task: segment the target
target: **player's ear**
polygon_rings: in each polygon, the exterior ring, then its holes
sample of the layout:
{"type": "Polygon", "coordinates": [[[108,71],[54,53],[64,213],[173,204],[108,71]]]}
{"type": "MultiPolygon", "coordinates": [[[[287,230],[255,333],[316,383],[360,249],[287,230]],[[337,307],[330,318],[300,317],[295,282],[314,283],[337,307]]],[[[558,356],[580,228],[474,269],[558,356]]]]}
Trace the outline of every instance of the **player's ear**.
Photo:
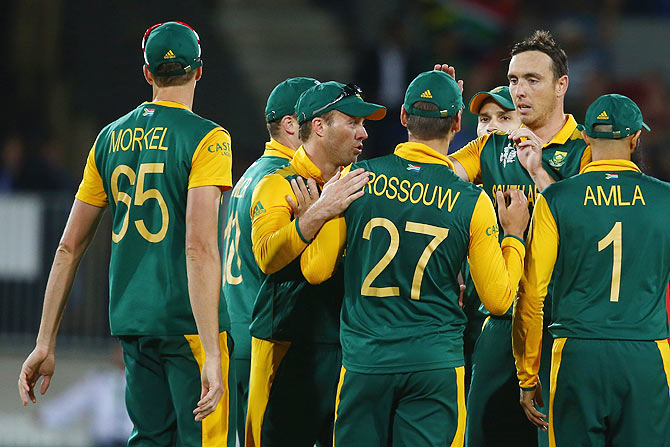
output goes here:
{"type": "Polygon", "coordinates": [[[556,96],[559,97],[563,97],[567,92],[569,83],[569,79],[567,75],[563,75],[557,80],[556,85],[556,96]]]}
{"type": "Polygon", "coordinates": [[[320,117],[315,117],[312,121],[312,131],[319,136],[322,137],[325,135],[325,121],[320,117]]]}
{"type": "Polygon", "coordinates": [[[404,104],[401,108],[400,113],[400,120],[401,124],[405,127],[407,127],[407,112],[404,107],[404,104]]]}
{"type": "Polygon", "coordinates": [[[148,66],[147,65],[143,65],[143,72],[145,79],[149,85],[153,85],[153,80],[151,72],[148,70],[148,66]]]}
{"type": "Polygon", "coordinates": [[[640,128],[632,137],[631,140],[630,150],[631,154],[636,150],[639,145],[640,137],[642,132],[640,128]]]}
{"type": "Polygon", "coordinates": [[[581,133],[582,136],[584,141],[587,145],[590,145],[591,143],[590,139],[586,133],[585,130],[582,130],[581,133]]]}
{"type": "Polygon", "coordinates": [[[203,71],[203,67],[202,65],[196,69],[195,78],[196,81],[198,81],[201,79],[203,71]]]}
{"type": "Polygon", "coordinates": [[[294,135],[298,133],[299,127],[295,115],[285,115],[281,120],[281,125],[284,131],[290,135],[294,135]]]}
{"type": "Polygon", "coordinates": [[[461,130],[462,118],[462,110],[460,110],[455,117],[454,121],[452,125],[452,130],[454,134],[460,131],[461,130]]]}

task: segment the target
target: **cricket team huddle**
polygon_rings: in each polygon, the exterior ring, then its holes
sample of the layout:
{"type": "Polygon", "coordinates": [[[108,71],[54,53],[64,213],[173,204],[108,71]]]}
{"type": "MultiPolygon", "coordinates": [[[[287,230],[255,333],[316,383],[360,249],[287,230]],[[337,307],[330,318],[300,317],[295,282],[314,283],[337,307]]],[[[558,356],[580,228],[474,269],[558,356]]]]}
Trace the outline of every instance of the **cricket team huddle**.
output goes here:
{"type": "Polygon", "coordinates": [[[537,31],[511,48],[507,84],[475,95],[466,106],[478,117],[477,138],[460,149],[450,148],[466,107],[454,67],[439,64],[410,82],[399,117],[386,116],[386,107],[365,101],[358,85],[300,77],[287,79],[271,90],[265,110],[269,139],[262,154],[232,187],[231,137],[223,127],[192,112],[195,87],[203,74],[199,36],[184,22],[164,22],[147,29],[142,42],[145,80],[152,86],[152,98],[102,129],[93,146],[48,279],[37,345],[22,366],[18,385],[22,403],[34,402],[38,379],[44,395],[54,374],[56,336],[76,270],[106,208],[111,210],[110,328],[123,347],[127,381],[126,406],[134,426],[128,446],[245,446],[249,447],[370,446],[670,446],[670,352],[666,290],[670,276],[670,185],[642,173],[630,159],[648,128],[635,102],[619,94],[601,95],[588,109],[582,125],[563,109],[563,99],[569,85],[567,56],[547,31],[537,31]],[[367,134],[364,120],[399,119],[409,137],[383,156],[358,162],[367,134]],[[232,188],[224,219],[221,193],[232,188]]]}

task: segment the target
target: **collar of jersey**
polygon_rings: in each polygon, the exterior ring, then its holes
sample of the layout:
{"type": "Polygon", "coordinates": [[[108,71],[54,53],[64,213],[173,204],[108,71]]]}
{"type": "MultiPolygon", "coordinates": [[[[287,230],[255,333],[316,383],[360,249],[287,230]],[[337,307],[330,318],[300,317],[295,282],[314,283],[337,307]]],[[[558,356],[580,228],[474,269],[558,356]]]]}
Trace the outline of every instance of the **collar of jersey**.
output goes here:
{"type": "Polygon", "coordinates": [[[265,150],[262,156],[272,156],[284,158],[289,159],[293,158],[295,151],[272,138],[271,140],[265,144],[265,150]]]}
{"type": "Polygon", "coordinates": [[[395,155],[408,160],[417,162],[448,165],[453,171],[454,168],[452,162],[444,155],[425,144],[416,142],[407,142],[397,145],[394,151],[395,155]]]}
{"type": "MultiPolygon", "coordinates": [[[[565,114],[566,121],[563,126],[559,131],[552,139],[552,140],[542,146],[543,149],[553,144],[564,145],[573,134],[578,125],[572,114],[565,114]]],[[[521,127],[527,127],[522,124],[521,127]]]]}
{"type": "Polygon", "coordinates": [[[304,149],[305,148],[301,145],[291,160],[291,164],[296,170],[297,174],[305,178],[312,178],[319,184],[325,184],[320,169],[312,162],[304,149]]]}
{"type": "Polygon", "coordinates": [[[174,108],[179,108],[187,110],[191,111],[190,110],[190,108],[183,104],[171,101],[159,100],[161,101],[144,102],[143,105],[151,104],[174,108]]]}
{"type": "Polygon", "coordinates": [[[580,173],[599,171],[631,171],[642,172],[637,165],[631,161],[627,160],[616,159],[614,160],[603,160],[595,161],[591,162],[585,166],[580,170],[580,173]]]}

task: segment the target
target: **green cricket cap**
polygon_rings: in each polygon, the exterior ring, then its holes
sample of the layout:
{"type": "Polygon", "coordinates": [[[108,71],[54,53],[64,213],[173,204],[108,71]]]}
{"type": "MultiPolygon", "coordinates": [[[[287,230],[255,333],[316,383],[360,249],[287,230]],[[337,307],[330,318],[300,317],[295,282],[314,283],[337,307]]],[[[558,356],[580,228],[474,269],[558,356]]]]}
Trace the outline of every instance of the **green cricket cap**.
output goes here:
{"type": "Polygon", "coordinates": [[[588,136],[594,138],[603,138],[614,139],[623,138],[631,135],[643,128],[649,131],[651,130],[648,125],[643,122],[642,114],[636,103],[626,96],[618,94],[606,94],[598,98],[591,104],[587,110],[585,120],[585,131],[588,136]],[[611,125],[613,130],[605,132],[594,130],[594,126],[599,124],[611,125]]]}
{"type": "Polygon", "coordinates": [[[189,73],[202,65],[199,37],[193,28],[181,22],[165,22],[149,28],[145,34],[142,47],[144,52],[145,63],[152,74],[157,75],[157,68],[164,63],[182,63],[182,68],[166,73],[160,73],[161,76],[171,76],[189,73]]]}
{"type": "Polygon", "coordinates": [[[320,83],[319,81],[313,78],[303,77],[296,77],[287,79],[279,84],[273,89],[268,98],[265,110],[266,120],[269,123],[281,119],[285,116],[294,114],[297,101],[301,94],[308,89],[320,83]]]}
{"type": "Polygon", "coordinates": [[[358,117],[363,117],[370,120],[381,120],[386,114],[386,109],[384,106],[363,101],[361,89],[353,84],[344,84],[334,81],[329,81],[313,86],[301,94],[296,104],[295,109],[300,124],[333,110],[337,110],[348,115],[358,117]]]}
{"type": "Polygon", "coordinates": [[[459,111],[463,108],[463,100],[460,88],[455,80],[451,76],[441,71],[433,70],[419,74],[409,85],[406,92],[403,106],[409,114],[430,117],[444,118],[457,115],[459,111]],[[428,102],[436,105],[439,109],[434,111],[421,110],[414,107],[414,104],[419,101],[428,102]]]}
{"type": "Polygon", "coordinates": [[[478,114],[484,102],[490,99],[494,101],[504,109],[509,110],[514,110],[515,108],[508,86],[498,86],[487,92],[482,91],[475,94],[471,99],[469,105],[469,111],[474,114],[478,114]]]}

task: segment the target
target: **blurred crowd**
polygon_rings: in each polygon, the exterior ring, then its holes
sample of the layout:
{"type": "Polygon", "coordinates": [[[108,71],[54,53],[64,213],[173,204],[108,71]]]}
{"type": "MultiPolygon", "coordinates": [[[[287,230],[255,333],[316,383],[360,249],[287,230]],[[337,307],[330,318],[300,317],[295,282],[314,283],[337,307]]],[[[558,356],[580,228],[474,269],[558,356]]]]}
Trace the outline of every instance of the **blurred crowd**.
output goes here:
{"type": "MultiPolygon", "coordinates": [[[[439,62],[455,66],[458,78],[465,80],[464,100],[479,92],[507,83],[506,70],[511,45],[537,28],[549,29],[568,54],[570,86],[566,98],[566,111],[582,123],[587,106],[601,94],[615,92],[632,97],[639,105],[653,132],[644,134],[637,160],[647,174],[670,181],[670,156],[664,153],[664,142],[670,138],[670,129],[662,123],[663,107],[670,99],[668,70],[662,71],[663,58],[659,58],[659,66],[636,66],[636,53],[627,56],[633,66],[622,71],[619,46],[621,26],[629,20],[670,20],[670,0],[605,0],[601,2],[567,1],[549,4],[519,0],[446,0],[380,1],[328,0],[313,3],[328,10],[340,24],[355,62],[351,68],[352,80],[364,89],[366,99],[384,104],[389,110],[388,118],[378,123],[368,123],[369,140],[365,144],[364,156],[368,158],[387,153],[405,136],[398,117],[406,86],[415,75],[439,62]]],[[[102,24],[118,25],[119,11],[111,10],[92,21],[66,23],[69,10],[79,9],[86,14],[96,14],[96,9],[82,0],[54,2],[35,0],[4,4],[6,31],[16,36],[11,60],[26,67],[20,73],[14,65],[3,71],[1,81],[17,83],[17,89],[8,92],[10,103],[14,100],[13,115],[0,125],[0,191],[47,190],[75,191],[87,151],[101,125],[115,117],[147,89],[139,80],[131,85],[112,82],[100,70],[85,71],[104,60],[126,67],[139,64],[135,29],[155,19],[148,5],[138,9],[126,28],[119,30],[117,45],[107,44],[104,58],[90,56],[100,43],[79,38],[102,24]],[[29,55],[38,50],[33,41],[48,42],[38,49],[45,54],[39,62],[29,55]],[[10,20],[29,16],[34,22],[11,26],[10,20]],[[48,22],[47,17],[55,17],[61,3],[61,25],[48,22]],[[32,14],[35,6],[43,5],[38,14],[32,14]],[[91,90],[97,96],[91,101],[91,90]]],[[[203,86],[209,99],[224,86],[237,85],[223,110],[219,104],[197,103],[197,110],[205,116],[213,116],[232,132],[236,175],[242,172],[257,157],[265,139],[258,124],[262,104],[249,104],[245,77],[237,75],[234,60],[227,63],[226,39],[218,39],[217,45],[210,45],[206,62],[209,78],[218,80],[203,86]]],[[[213,18],[226,4],[202,0],[186,14],[207,35],[221,35],[213,18]]],[[[464,127],[452,147],[457,148],[475,137],[476,117],[465,111],[464,127]]],[[[166,1],[164,15],[180,15],[178,2],[166,1]]],[[[643,37],[636,44],[640,53],[652,51],[643,37]]]]}

